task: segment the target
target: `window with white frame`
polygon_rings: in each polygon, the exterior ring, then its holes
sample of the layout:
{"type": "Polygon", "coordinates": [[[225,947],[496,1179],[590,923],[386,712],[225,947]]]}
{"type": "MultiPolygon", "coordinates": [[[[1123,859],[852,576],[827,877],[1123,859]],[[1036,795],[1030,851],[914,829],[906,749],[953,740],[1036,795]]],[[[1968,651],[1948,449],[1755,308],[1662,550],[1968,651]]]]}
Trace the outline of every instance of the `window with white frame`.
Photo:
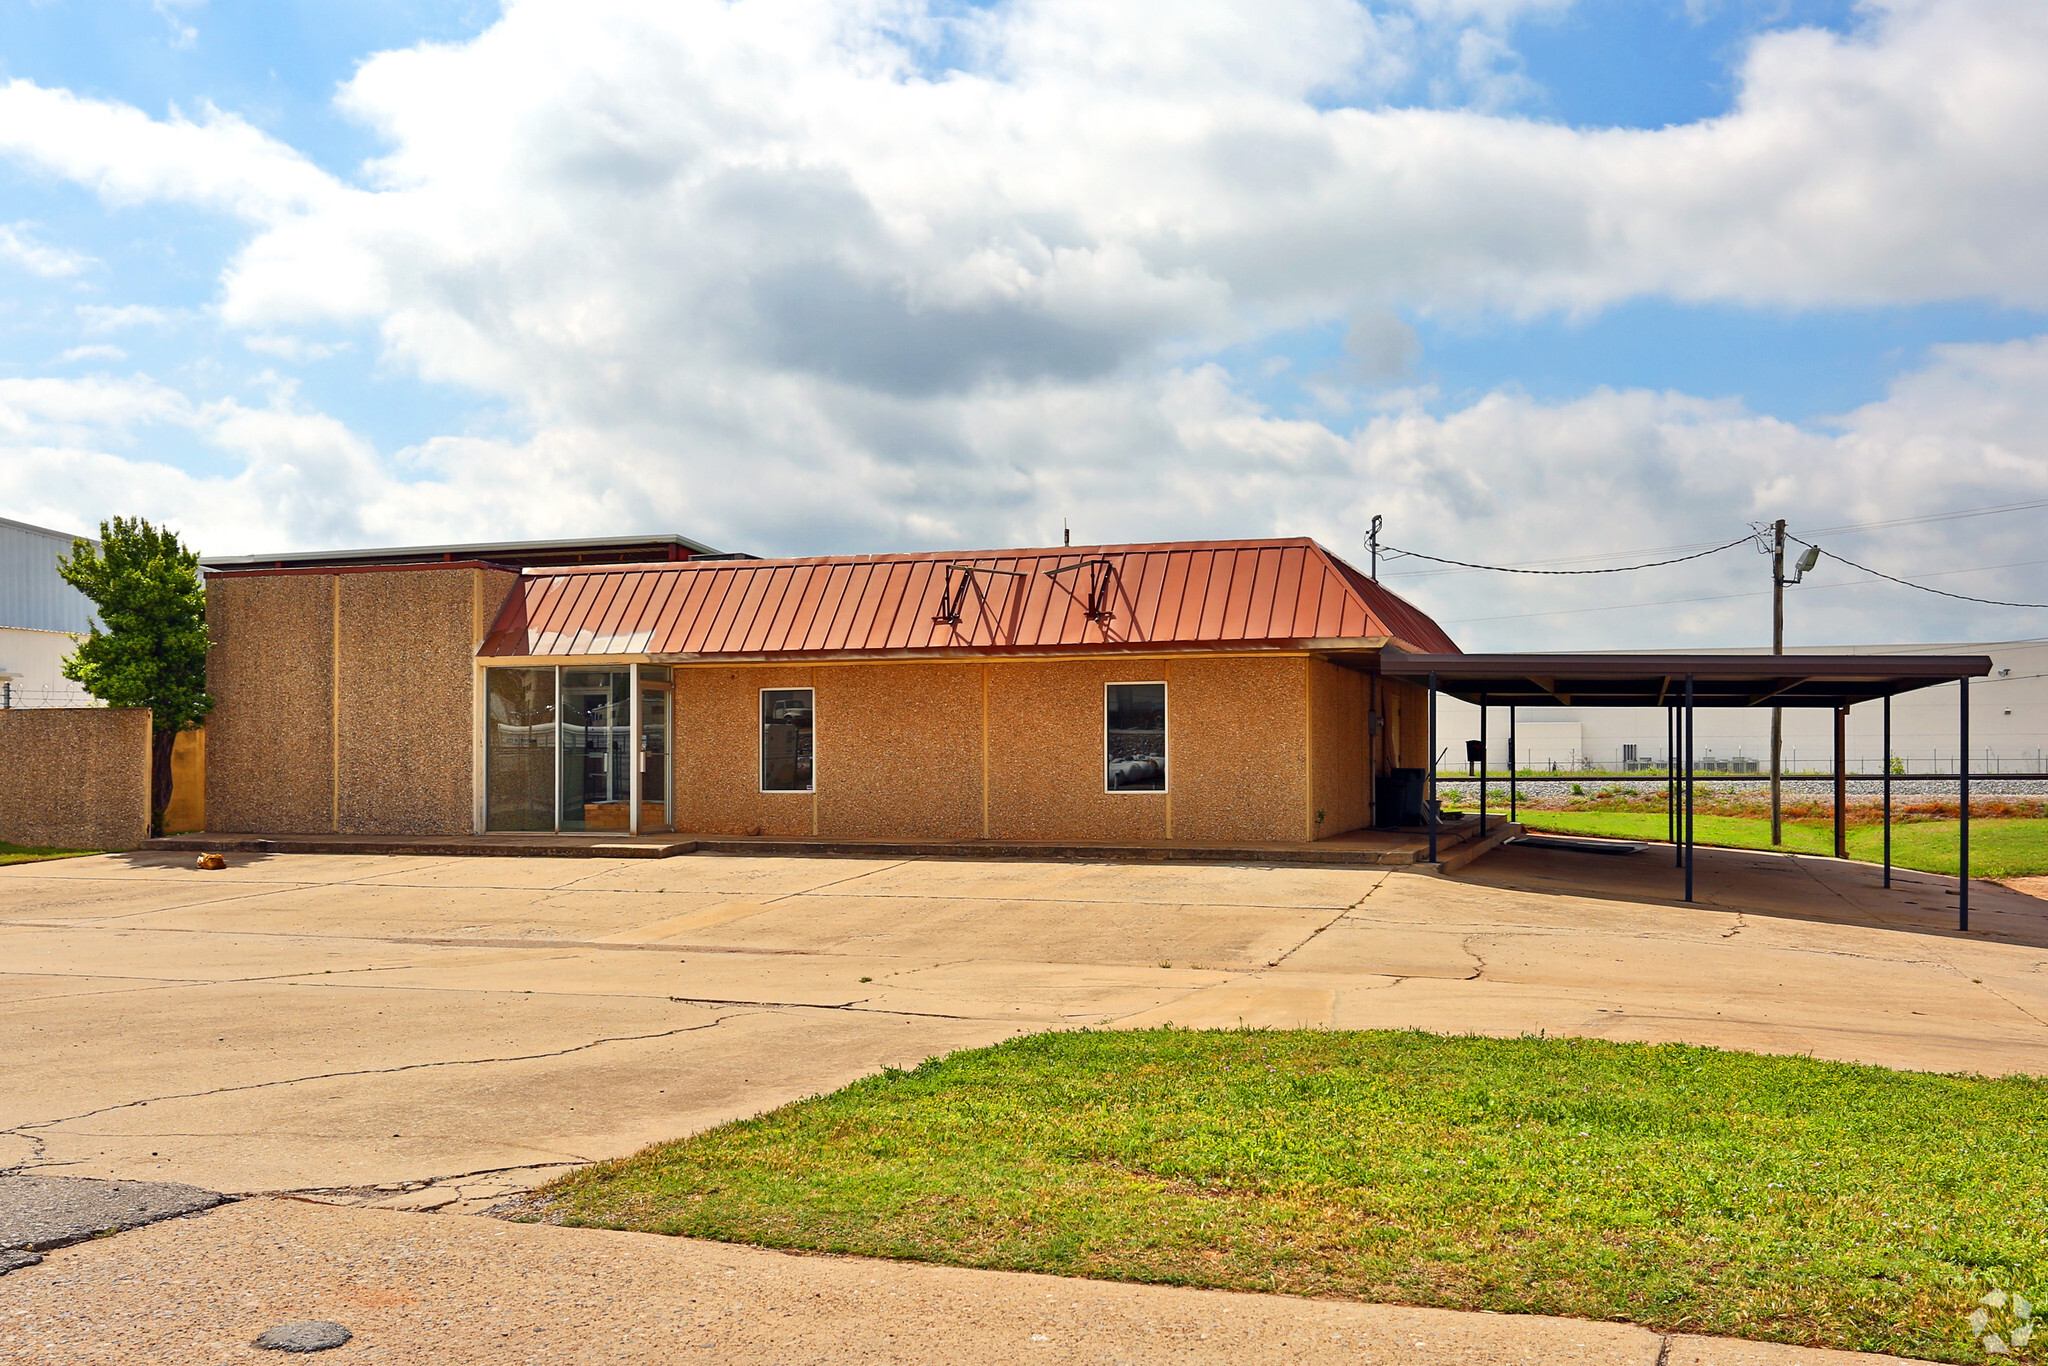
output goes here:
{"type": "Polygon", "coordinates": [[[814,790],[814,689],[764,689],[761,693],[761,736],[760,753],[762,792],[806,792],[814,790]]]}
{"type": "Polygon", "coordinates": [[[1167,688],[1164,682],[1106,684],[1105,785],[1109,792],[1162,792],[1167,790],[1167,688]]]}

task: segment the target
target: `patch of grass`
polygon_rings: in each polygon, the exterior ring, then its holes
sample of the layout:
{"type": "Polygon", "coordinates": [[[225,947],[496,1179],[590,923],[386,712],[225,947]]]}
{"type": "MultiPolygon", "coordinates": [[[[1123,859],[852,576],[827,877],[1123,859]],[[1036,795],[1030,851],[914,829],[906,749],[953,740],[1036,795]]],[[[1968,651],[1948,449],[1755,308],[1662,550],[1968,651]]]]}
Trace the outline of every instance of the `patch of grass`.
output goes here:
{"type": "Polygon", "coordinates": [[[51,847],[21,846],[0,841],[0,866],[54,859],[84,856],[98,851],[69,850],[51,847]]]}
{"type": "Polygon", "coordinates": [[[565,1222],[803,1249],[1103,1278],[1638,1322],[1652,1327],[1956,1361],[1982,1361],[1963,1324],[1976,1299],[1994,1285],[2048,1300],[2048,1081],[1945,1076],[1677,1045],[1434,1036],[1416,1032],[1151,1031],[1050,1033],[938,1059],[572,1175],[543,1191],[543,1216],[565,1222]]]}
{"type": "MultiPolygon", "coordinates": [[[[1971,825],[1971,875],[1992,878],[2048,875],[2048,819],[1973,818],[1971,825]]],[[[1662,813],[1576,812],[1524,809],[1517,817],[1532,830],[1661,841],[1666,838],[1666,818],[1662,813]]],[[[1957,872],[1958,820],[1925,820],[1896,824],[1893,830],[1893,862],[1899,867],[1952,875],[1957,872]]],[[[1695,839],[1702,845],[1771,850],[1769,820],[1710,815],[1695,815],[1695,839]]],[[[1829,855],[1833,852],[1832,826],[1826,822],[1786,821],[1783,848],[1795,852],[1829,855]]],[[[1882,859],[1882,829],[1861,823],[1847,830],[1850,857],[1874,863],[1882,859]]]]}

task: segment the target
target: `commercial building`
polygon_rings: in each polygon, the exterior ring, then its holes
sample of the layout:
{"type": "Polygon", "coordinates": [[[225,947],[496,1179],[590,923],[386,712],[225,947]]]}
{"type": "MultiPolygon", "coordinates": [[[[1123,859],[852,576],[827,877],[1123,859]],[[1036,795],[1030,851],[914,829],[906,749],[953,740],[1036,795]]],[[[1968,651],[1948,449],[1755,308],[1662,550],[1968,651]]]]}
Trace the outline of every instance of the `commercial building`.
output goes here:
{"type": "Polygon", "coordinates": [[[59,576],[57,562],[72,551],[73,534],[0,518],[0,709],[39,707],[77,707],[95,704],[79,685],[63,677],[62,662],[76,647],[78,637],[89,631],[94,620],[92,603],[59,576]]]}
{"type": "Polygon", "coordinates": [[[1424,614],[1310,540],[1293,539],[755,560],[669,537],[666,542],[589,542],[207,560],[213,715],[208,722],[207,825],[213,833],[448,834],[499,831],[616,831],[841,838],[1311,841],[1374,822],[1392,774],[1427,764],[1424,690],[1378,672],[1381,651],[1454,652],[1457,646],[1424,614]]]}

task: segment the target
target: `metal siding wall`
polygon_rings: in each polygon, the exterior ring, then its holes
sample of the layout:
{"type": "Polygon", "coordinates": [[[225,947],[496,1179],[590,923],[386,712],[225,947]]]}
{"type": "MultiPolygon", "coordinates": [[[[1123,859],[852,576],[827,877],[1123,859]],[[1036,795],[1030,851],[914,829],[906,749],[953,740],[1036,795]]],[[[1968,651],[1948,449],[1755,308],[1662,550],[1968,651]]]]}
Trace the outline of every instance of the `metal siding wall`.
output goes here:
{"type": "Polygon", "coordinates": [[[92,603],[62,580],[56,569],[57,558],[70,552],[72,536],[0,519],[0,626],[49,631],[87,632],[93,620],[92,603]]]}

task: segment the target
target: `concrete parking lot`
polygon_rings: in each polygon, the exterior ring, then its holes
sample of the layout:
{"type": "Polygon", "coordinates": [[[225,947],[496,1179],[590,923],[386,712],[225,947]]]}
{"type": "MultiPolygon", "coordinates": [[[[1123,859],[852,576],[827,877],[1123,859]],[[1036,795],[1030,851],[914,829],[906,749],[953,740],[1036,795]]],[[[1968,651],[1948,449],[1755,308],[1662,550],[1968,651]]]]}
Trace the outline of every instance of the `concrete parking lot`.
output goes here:
{"type": "MultiPolygon", "coordinates": [[[[0,1010],[11,1083],[0,1091],[0,1167],[57,1175],[176,1181],[236,1194],[279,1194],[59,1252],[3,1283],[21,1318],[0,1321],[0,1360],[225,1361],[272,1322],[337,1315],[367,1329],[334,1359],[483,1361],[703,1359],[818,1360],[984,1360],[1027,1350],[1066,1360],[1358,1359],[1338,1341],[1396,1347],[1417,1327],[1298,1302],[1258,1301],[1212,1340],[1201,1335],[1229,1306],[1170,1289],[1087,1288],[1092,1318],[1025,1312],[1039,1291],[998,1273],[811,1261],[643,1238],[460,1219],[563,1170],[837,1086],[875,1069],[1046,1028],[1251,1025],[1561,1034],[1702,1043],[1932,1069],[2048,1073],[2048,901],[1986,884],[1974,890],[1973,934],[1955,934],[1952,881],[1907,874],[1888,892],[1863,865],[1702,850],[1699,904],[1681,905],[1667,852],[1617,858],[1509,848],[1452,877],[1326,868],[690,856],[656,861],[238,855],[225,872],[196,872],[184,856],[106,856],[0,869],[0,1010]],[[589,1263],[696,1305],[705,1286],[743,1283],[772,1306],[693,1320],[610,1290],[587,1303],[531,1274],[542,1257],[589,1263]],[[861,1305],[863,1283],[910,1315],[954,1325],[955,1353],[892,1334],[861,1305]],[[523,1304],[519,1344],[474,1331],[523,1304]],[[572,1300],[588,1330],[549,1337],[572,1300]],[[1339,1334],[1311,1355],[1298,1350],[1311,1328],[1339,1334]]],[[[1447,1314],[1411,1360],[1792,1361],[1793,1350],[1447,1314]]]]}
{"type": "Polygon", "coordinates": [[[225,872],[194,871],[185,856],[105,856],[0,869],[0,1018],[16,1083],[0,1094],[0,1162],[62,1174],[180,1181],[229,1192],[340,1190],[439,1182],[433,1201],[484,1202],[545,1175],[831,1088],[878,1068],[1045,1028],[1143,1024],[1368,1027],[1670,1039],[1924,1068],[2048,1072],[2048,902],[1980,886],[1973,935],[1956,936],[1944,882],[1909,874],[1888,893],[1862,865],[1703,851],[1698,906],[1673,904],[1677,881],[1655,852],[1627,859],[1509,849],[1455,878],[1321,868],[692,856],[654,861],[303,856],[236,857],[225,872]]]}

